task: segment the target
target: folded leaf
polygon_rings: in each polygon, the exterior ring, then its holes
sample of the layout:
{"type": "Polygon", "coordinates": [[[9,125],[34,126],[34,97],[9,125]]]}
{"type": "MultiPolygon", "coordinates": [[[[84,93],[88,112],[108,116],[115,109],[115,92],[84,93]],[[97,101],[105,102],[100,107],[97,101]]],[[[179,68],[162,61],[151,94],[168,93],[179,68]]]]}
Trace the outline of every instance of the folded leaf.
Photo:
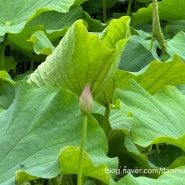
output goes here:
{"type": "Polygon", "coordinates": [[[37,31],[35,32],[34,32],[29,40],[29,41],[33,43],[33,50],[34,50],[36,54],[43,54],[48,55],[52,53],[52,50],[53,52],[55,48],[47,37],[44,33],[43,31],[37,31]]]}
{"type": "Polygon", "coordinates": [[[103,91],[103,90],[116,70],[120,60],[121,52],[127,40],[123,39],[121,40],[115,45],[116,49],[110,49],[101,42],[99,36],[95,34],[90,34],[87,30],[82,21],[78,20],[70,28],[55,50],[51,55],[47,57],[46,61],[41,64],[30,76],[28,82],[38,87],[46,85],[51,86],[55,88],[62,87],[71,91],[80,96],[83,89],[86,83],[88,83],[92,93],[94,99],[103,91]]]}
{"type": "Polygon", "coordinates": [[[110,22],[108,27],[102,32],[100,38],[101,36],[102,42],[103,44],[110,48],[115,48],[116,43],[120,40],[122,39],[129,38],[131,35],[129,27],[130,21],[130,17],[128,16],[124,16],[119,19],[115,19],[110,22]]]}

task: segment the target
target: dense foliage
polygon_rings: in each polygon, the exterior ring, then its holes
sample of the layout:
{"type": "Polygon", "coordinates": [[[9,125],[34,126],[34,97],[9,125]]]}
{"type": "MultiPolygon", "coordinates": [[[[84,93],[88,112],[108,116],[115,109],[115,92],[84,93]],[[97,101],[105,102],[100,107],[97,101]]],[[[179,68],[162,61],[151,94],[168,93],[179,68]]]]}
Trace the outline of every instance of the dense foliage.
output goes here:
{"type": "Polygon", "coordinates": [[[79,108],[79,98],[84,88],[85,84],[89,85],[94,102],[91,113],[88,117],[85,150],[83,155],[82,170],[84,185],[100,185],[107,184],[114,185],[173,184],[180,185],[184,183],[185,163],[185,67],[185,16],[184,12],[185,0],[162,0],[157,2],[150,0],[105,0],[99,1],[91,0],[87,1],[83,0],[0,0],[0,95],[0,185],[31,185],[73,185],[77,184],[79,150],[82,132],[82,114],[79,108]]]}

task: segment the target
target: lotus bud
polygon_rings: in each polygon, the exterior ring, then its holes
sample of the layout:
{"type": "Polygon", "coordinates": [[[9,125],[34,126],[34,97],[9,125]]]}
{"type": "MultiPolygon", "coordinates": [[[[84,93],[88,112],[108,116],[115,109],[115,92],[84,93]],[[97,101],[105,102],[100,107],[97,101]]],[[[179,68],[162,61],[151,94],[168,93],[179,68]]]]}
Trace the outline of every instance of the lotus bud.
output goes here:
{"type": "Polygon", "coordinates": [[[84,88],[80,97],[80,99],[79,106],[82,113],[87,114],[91,112],[93,101],[92,95],[88,84],[86,84],[84,88]]]}

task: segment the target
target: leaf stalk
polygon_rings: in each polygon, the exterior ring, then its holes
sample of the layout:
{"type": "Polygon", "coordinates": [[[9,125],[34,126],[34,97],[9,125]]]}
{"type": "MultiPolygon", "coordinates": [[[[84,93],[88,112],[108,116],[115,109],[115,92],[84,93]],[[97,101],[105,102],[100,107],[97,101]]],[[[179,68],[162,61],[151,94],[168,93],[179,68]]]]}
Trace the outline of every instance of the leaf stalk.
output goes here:
{"type": "Polygon", "coordinates": [[[4,40],[1,46],[0,51],[0,71],[3,70],[4,70],[4,54],[6,46],[8,36],[7,32],[4,37],[4,40]]]}
{"type": "Polygon", "coordinates": [[[128,7],[127,6],[127,11],[126,15],[129,16],[130,16],[131,12],[131,8],[133,1],[134,0],[129,0],[128,7]]]}
{"type": "Polygon", "coordinates": [[[102,128],[104,131],[107,136],[110,126],[108,119],[109,119],[110,110],[111,109],[107,108],[105,110],[103,121],[102,128]]]}
{"type": "Polygon", "coordinates": [[[82,185],[82,175],[83,161],[84,151],[85,143],[87,128],[87,123],[88,115],[87,113],[83,113],[83,118],[82,133],[80,147],[79,155],[78,168],[77,183],[77,185],[82,185]]]}
{"type": "Polygon", "coordinates": [[[106,7],[106,0],[102,0],[103,14],[103,20],[105,24],[107,21],[106,7]]]}

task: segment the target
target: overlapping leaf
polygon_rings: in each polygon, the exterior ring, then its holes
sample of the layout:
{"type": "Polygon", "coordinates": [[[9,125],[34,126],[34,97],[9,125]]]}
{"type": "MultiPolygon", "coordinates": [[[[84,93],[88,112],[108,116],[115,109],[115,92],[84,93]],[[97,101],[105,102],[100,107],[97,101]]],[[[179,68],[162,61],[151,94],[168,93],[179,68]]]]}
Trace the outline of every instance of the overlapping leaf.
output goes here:
{"type": "Polygon", "coordinates": [[[39,54],[43,54],[47,55],[51,54],[54,50],[55,48],[47,37],[44,33],[43,31],[36,31],[38,32],[34,32],[34,33],[31,37],[29,41],[33,43],[33,49],[35,52],[35,53],[39,54]]]}
{"type": "Polygon", "coordinates": [[[53,0],[44,0],[46,1],[38,0],[26,0],[28,1],[20,0],[14,0],[12,3],[12,0],[5,0],[7,1],[0,0],[1,7],[0,10],[0,36],[4,35],[6,33],[18,33],[24,28],[25,24],[35,16],[37,16],[42,12],[48,10],[53,10],[65,13],[69,11],[70,7],[75,3],[76,4],[82,3],[84,1],[67,0],[69,1],[61,0],[63,1],[53,0]]]}
{"type": "Polygon", "coordinates": [[[163,62],[153,61],[146,67],[141,70],[141,71],[134,73],[122,70],[117,70],[115,74],[108,85],[107,86],[103,93],[98,97],[98,101],[102,104],[106,106],[112,101],[112,95],[116,87],[117,88],[121,88],[125,87],[128,82],[132,79],[136,81],[144,88],[150,93],[153,94],[157,92],[159,90],[166,85],[173,85],[184,84],[185,82],[185,65],[181,59],[179,57],[175,56],[172,61],[167,62],[163,62]]]}
{"type": "Polygon", "coordinates": [[[173,37],[172,39],[167,42],[167,47],[168,51],[172,56],[175,53],[179,55],[183,60],[185,63],[185,52],[184,54],[185,46],[185,33],[182,31],[180,32],[173,37]]]}
{"type": "Polygon", "coordinates": [[[153,52],[149,51],[149,50],[151,42],[150,40],[145,40],[142,38],[138,36],[132,36],[127,43],[121,57],[121,60],[119,65],[119,69],[122,69],[133,72],[136,72],[140,70],[144,67],[148,65],[152,60],[160,60],[158,56],[157,57],[156,49],[157,47],[155,43],[155,41],[153,45],[152,51],[153,52]],[[155,44],[155,47],[154,45],[155,44]]]}
{"type": "MultiPolygon", "coordinates": [[[[0,109],[0,146],[1,150],[0,155],[0,183],[8,185],[13,184],[15,177],[14,175],[17,170],[25,171],[28,175],[16,173],[19,179],[24,178],[30,179],[34,176],[46,178],[51,178],[56,176],[65,166],[61,160],[61,167],[58,162],[58,158],[63,156],[58,154],[62,148],[66,146],[79,146],[80,144],[82,119],[78,106],[79,99],[68,91],[60,89],[56,92],[53,88],[34,88],[25,82],[17,82],[15,91],[15,97],[13,102],[7,110],[0,109]]],[[[104,166],[108,165],[116,167],[117,163],[117,159],[111,159],[106,156],[107,146],[105,135],[94,118],[89,117],[85,149],[88,154],[90,159],[92,162],[91,168],[98,169],[94,166],[101,165],[101,171],[96,171],[104,182],[111,180],[110,173],[105,178],[103,173],[102,175],[102,165],[104,166]]],[[[72,171],[74,162],[70,156],[66,159],[69,166],[70,164],[72,171]]],[[[89,171],[87,175],[91,175],[89,171]]]]}
{"type": "MultiPolygon", "coordinates": [[[[185,1],[183,0],[177,0],[179,1],[173,0],[162,0],[162,1],[158,3],[158,7],[161,21],[162,20],[181,20],[185,19],[185,11],[184,13],[185,1]]],[[[152,20],[152,3],[147,7],[149,8],[143,8],[139,9],[137,13],[133,14],[132,21],[133,19],[134,24],[138,24],[150,21],[152,20]]]]}
{"type": "MultiPolygon", "coordinates": [[[[84,12],[80,6],[72,6],[69,10],[68,12],[64,12],[48,11],[42,13],[35,18],[30,22],[26,25],[29,27],[35,26],[38,25],[43,25],[45,28],[47,33],[50,34],[57,32],[61,32],[65,30],[73,24],[76,20],[85,18],[84,12]]],[[[60,34],[59,36],[61,36],[60,34]]]]}
{"type": "Polygon", "coordinates": [[[8,40],[11,45],[11,47],[16,49],[17,50],[18,50],[23,53],[23,54],[32,58],[33,56],[34,51],[33,50],[33,44],[29,42],[28,41],[33,33],[37,31],[45,31],[44,27],[42,26],[37,26],[33,27],[25,27],[20,33],[16,34],[9,34],[8,39],[8,40]]]}
{"type": "Polygon", "coordinates": [[[185,117],[184,113],[185,107],[185,97],[174,87],[165,87],[154,96],[152,96],[140,86],[136,82],[132,81],[132,82],[128,84],[124,90],[116,90],[114,96],[114,100],[120,99],[122,101],[121,108],[124,112],[133,112],[134,122],[132,132],[132,137],[134,142],[139,145],[144,147],[148,146],[153,143],[169,143],[173,145],[178,146],[184,150],[185,150],[185,144],[184,140],[185,136],[185,126],[184,121],[185,117]]]}

